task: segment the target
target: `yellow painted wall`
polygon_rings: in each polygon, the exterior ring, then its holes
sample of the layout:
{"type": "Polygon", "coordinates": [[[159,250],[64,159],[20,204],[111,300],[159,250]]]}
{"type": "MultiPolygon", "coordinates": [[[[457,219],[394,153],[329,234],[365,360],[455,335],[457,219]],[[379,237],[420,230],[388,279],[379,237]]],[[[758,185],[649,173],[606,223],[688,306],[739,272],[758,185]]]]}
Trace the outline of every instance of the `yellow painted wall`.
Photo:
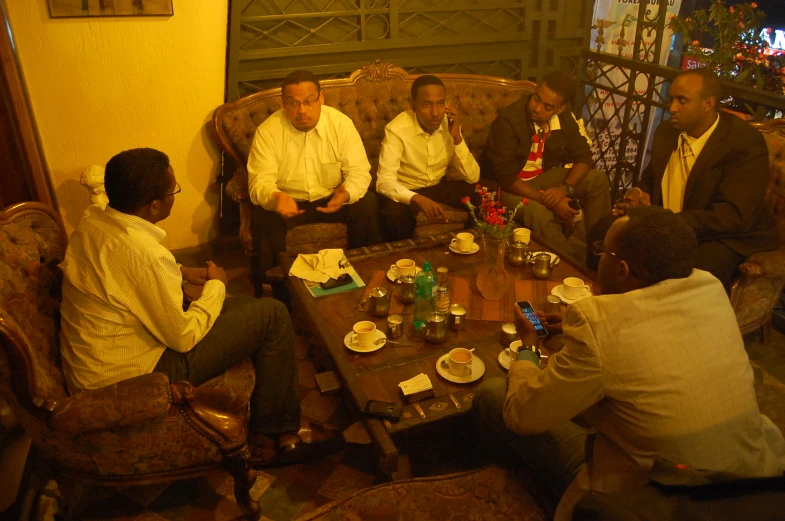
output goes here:
{"type": "Polygon", "coordinates": [[[168,231],[164,244],[172,250],[204,244],[213,238],[217,231],[218,189],[215,180],[219,170],[219,154],[209,139],[206,126],[214,109],[223,102],[228,0],[174,0],[174,17],[134,17],[54,19],[49,17],[46,0],[5,0],[42,145],[63,218],[70,233],[89,204],[89,193],[78,183],[82,171],[91,164],[104,165],[116,152],[135,147],[152,147],[167,153],[183,191],[178,195],[171,216],[159,224],[168,231]]]}

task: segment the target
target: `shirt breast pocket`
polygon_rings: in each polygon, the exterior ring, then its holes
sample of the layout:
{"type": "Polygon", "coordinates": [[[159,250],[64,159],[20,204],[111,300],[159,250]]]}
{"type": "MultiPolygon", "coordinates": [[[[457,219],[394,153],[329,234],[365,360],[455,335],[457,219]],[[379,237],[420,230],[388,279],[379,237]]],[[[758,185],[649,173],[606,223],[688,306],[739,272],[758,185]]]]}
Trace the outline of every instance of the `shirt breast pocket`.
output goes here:
{"type": "Polygon", "coordinates": [[[325,188],[330,189],[337,187],[342,182],[341,167],[341,162],[328,162],[326,163],[322,163],[320,173],[320,182],[325,188]]]}

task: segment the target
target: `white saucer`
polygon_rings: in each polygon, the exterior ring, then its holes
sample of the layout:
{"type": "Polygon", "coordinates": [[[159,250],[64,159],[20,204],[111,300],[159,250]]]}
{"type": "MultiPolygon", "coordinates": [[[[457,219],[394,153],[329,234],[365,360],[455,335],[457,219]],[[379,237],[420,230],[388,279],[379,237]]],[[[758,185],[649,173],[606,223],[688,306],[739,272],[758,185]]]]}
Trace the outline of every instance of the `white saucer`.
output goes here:
{"type": "Polygon", "coordinates": [[[542,251],[536,251],[531,253],[532,260],[537,254],[544,253],[548,254],[551,258],[551,265],[552,267],[557,265],[560,261],[560,259],[558,255],[554,253],[550,252],[542,251]]]}
{"type": "Polygon", "coordinates": [[[505,370],[509,370],[510,364],[511,363],[510,356],[510,350],[511,349],[507,348],[499,353],[498,358],[499,363],[505,370]]]}
{"type": "Polygon", "coordinates": [[[467,252],[465,252],[453,247],[451,243],[451,245],[449,245],[449,249],[453,252],[459,254],[468,255],[473,254],[478,252],[480,248],[479,244],[475,241],[472,245],[471,250],[467,252]]]}
{"type": "Polygon", "coordinates": [[[356,344],[352,343],[352,337],[354,333],[351,331],[345,336],[344,341],[345,346],[349,349],[356,352],[361,353],[368,353],[373,352],[383,347],[386,343],[386,336],[384,332],[378,329],[376,331],[376,340],[381,339],[385,339],[385,341],[378,344],[373,344],[368,347],[363,347],[356,344]]]}
{"type": "Polygon", "coordinates": [[[470,383],[475,381],[482,377],[485,371],[485,366],[482,360],[478,356],[474,356],[472,360],[472,368],[471,375],[462,377],[459,377],[450,372],[450,371],[446,364],[450,353],[446,353],[437,360],[436,367],[438,374],[447,380],[454,383],[470,383]]]}
{"type": "MultiPolygon", "coordinates": [[[[399,277],[395,275],[392,271],[392,270],[388,269],[386,275],[389,280],[393,282],[397,281],[399,277]]],[[[415,276],[420,272],[422,268],[418,266],[415,266],[415,276]]]]}
{"type": "Polygon", "coordinates": [[[555,287],[551,290],[551,294],[556,296],[560,298],[564,303],[569,304],[576,302],[582,299],[594,295],[590,290],[584,290],[584,294],[576,298],[571,299],[564,296],[563,291],[563,284],[555,287]]]}

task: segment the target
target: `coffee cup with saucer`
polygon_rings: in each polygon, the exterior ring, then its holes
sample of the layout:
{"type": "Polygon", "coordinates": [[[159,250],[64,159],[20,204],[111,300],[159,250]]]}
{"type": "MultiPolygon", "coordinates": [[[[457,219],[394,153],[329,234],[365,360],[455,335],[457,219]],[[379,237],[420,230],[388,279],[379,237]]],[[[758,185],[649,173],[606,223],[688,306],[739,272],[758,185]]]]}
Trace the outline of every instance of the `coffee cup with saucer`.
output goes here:
{"type": "Polygon", "coordinates": [[[500,352],[498,356],[498,361],[505,370],[509,370],[512,359],[511,360],[511,355],[514,355],[517,359],[517,350],[521,347],[522,343],[519,339],[510,343],[509,347],[500,352]]]}
{"type": "Polygon", "coordinates": [[[416,265],[414,260],[408,259],[401,259],[391,266],[387,272],[388,279],[394,282],[400,277],[410,275],[414,276],[422,269],[416,265]]]}
{"type": "Polygon", "coordinates": [[[485,369],[485,365],[479,356],[474,355],[471,359],[471,365],[465,376],[456,376],[450,368],[450,353],[448,352],[437,359],[436,364],[436,368],[439,375],[445,379],[453,383],[470,383],[476,381],[483,376],[485,369]]]}
{"type": "Polygon", "coordinates": [[[585,284],[583,280],[577,277],[567,277],[561,285],[555,287],[551,290],[551,294],[557,296],[565,303],[570,304],[587,297],[593,295],[593,294],[589,285],[585,284]]]}
{"type": "Polygon", "coordinates": [[[448,248],[455,253],[464,254],[473,254],[480,250],[479,244],[474,241],[474,235],[467,232],[457,233],[456,238],[453,238],[448,248]]]}
{"type": "Polygon", "coordinates": [[[344,343],[347,348],[358,353],[366,353],[376,351],[385,345],[386,341],[386,337],[385,333],[377,328],[375,323],[370,321],[360,321],[353,326],[353,330],[348,333],[344,339],[344,343]]]}

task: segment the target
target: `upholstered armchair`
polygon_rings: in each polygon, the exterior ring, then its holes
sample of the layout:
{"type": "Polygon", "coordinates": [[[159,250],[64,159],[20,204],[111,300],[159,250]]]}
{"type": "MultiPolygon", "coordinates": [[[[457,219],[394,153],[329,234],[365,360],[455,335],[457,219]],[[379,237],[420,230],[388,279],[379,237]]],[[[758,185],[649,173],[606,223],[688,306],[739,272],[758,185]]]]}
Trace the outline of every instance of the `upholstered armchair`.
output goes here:
{"type": "Polygon", "coordinates": [[[752,254],[740,267],[740,275],[732,286],[731,300],[742,334],[747,333],[762,327],[764,344],[770,341],[772,313],[785,284],[785,119],[778,119],[765,123],[752,123],[763,135],[766,141],[770,160],[770,178],[765,197],[765,201],[775,216],[780,246],[777,250],[752,254]]]}
{"type": "Polygon", "coordinates": [[[62,369],[59,348],[59,329],[60,282],[58,265],[63,257],[67,240],[60,218],[51,208],[39,203],[22,203],[0,212],[0,395],[5,399],[39,451],[59,472],[66,489],[78,490],[83,483],[113,486],[142,485],[197,477],[225,468],[234,476],[234,495],[249,520],[259,519],[259,504],[249,496],[252,475],[247,466],[248,451],[246,443],[250,396],[255,383],[255,374],[249,360],[196,388],[187,382],[171,382],[162,373],[153,373],[126,380],[106,387],[69,396],[62,369]]]}

